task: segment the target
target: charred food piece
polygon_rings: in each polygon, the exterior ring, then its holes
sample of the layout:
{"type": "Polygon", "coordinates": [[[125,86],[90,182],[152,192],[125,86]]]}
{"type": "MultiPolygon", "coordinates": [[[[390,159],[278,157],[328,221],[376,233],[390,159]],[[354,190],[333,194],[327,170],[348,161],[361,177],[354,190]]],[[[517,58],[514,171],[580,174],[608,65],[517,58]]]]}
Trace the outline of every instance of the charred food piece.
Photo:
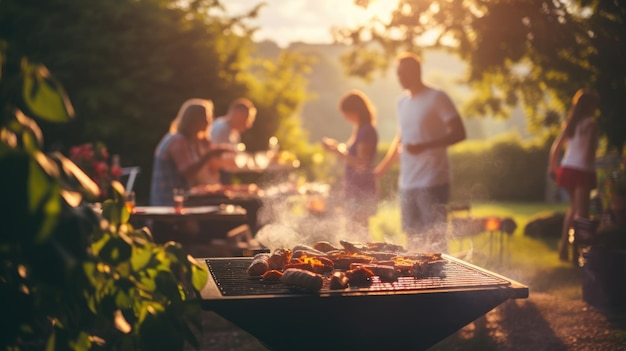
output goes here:
{"type": "Polygon", "coordinates": [[[362,267],[357,267],[359,268],[352,269],[345,272],[345,273],[349,280],[349,285],[366,285],[371,284],[371,278],[375,275],[372,271],[366,268],[362,267]]]}
{"type": "Polygon", "coordinates": [[[302,249],[294,249],[293,253],[292,258],[300,258],[301,256],[316,257],[324,257],[328,255],[325,253],[311,248],[311,249],[306,250],[302,249]]]}
{"type": "Polygon", "coordinates": [[[371,264],[353,264],[350,269],[356,269],[361,267],[369,270],[383,282],[392,282],[398,280],[399,272],[392,266],[387,265],[371,264]]]}
{"type": "Polygon", "coordinates": [[[365,251],[369,251],[367,245],[363,244],[364,243],[351,242],[343,240],[340,240],[340,244],[343,246],[346,251],[353,253],[361,253],[365,251]]]}
{"type": "Polygon", "coordinates": [[[445,277],[445,273],[443,269],[447,262],[443,258],[438,260],[429,260],[419,261],[414,264],[412,270],[412,275],[417,278],[434,277],[445,277]]]}
{"type": "Polygon", "coordinates": [[[263,274],[261,280],[265,282],[278,282],[280,281],[282,276],[283,276],[283,272],[276,270],[269,270],[263,274]]]}
{"type": "Polygon", "coordinates": [[[265,272],[269,270],[269,262],[270,254],[266,253],[261,253],[254,256],[252,261],[247,269],[248,276],[262,276],[265,272]]]}
{"type": "Polygon", "coordinates": [[[330,243],[327,241],[317,241],[313,246],[313,248],[319,251],[326,253],[330,251],[334,251],[339,249],[330,243]]]}
{"type": "Polygon", "coordinates": [[[283,270],[284,266],[291,262],[292,251],[289,249],[279,248],[274,250],[269,259],[269,269],[279,270],[283,270]]]}
{"type": "Polygon", "coordinates": [[[284,266],[284,269],[295,268],[307,270],[316,273],[325,273],[332,272],[334,268],[334,262],[328,258],[322,257],[314,257],[302,256],[297,259],[292,259],[290,263],[284,266]]]}
{"type": "Polygon", "coordinates": [[[365,245],[367,245],[368,249],[372,251],[385,252],[391,252],[402,253],[406,252],[406,250],[403,246],[389,243],[385,242],[369,242],[365,245]]]}
{"type": "Polygon", "coordinates": [[[321,275],[305,270],[294,268],[289,268],[284,271],[280,281],[284,284],[295,287],[301,289],[314,292],[314,291],[318,291],[322,288],[323,284],[323,278],[321,275]]]}
{"type": "Polygon", "coordinates": [[[333,261],[335,269],[349,269],[351,264],[356,263],[369,263],[375,261],[375,258],[371,256],[354,253],[351,254],[338,252],[337,254],[329,255],[329,259],[333,261]]]}
{"type": "Polygon", "coordinates": [[[330,275],[329,280],[329,288],[332,290],[337,290],[344,289],[348,288],[349,284],[349,280],[345,273],[340,271],[335,271],[330,275]]]}

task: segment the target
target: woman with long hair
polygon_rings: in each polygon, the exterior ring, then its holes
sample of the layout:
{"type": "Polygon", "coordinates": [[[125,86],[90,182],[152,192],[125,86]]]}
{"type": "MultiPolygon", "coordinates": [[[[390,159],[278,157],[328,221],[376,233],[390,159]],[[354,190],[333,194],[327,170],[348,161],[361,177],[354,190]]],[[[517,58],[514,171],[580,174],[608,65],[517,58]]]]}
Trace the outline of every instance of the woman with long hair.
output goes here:
{"type": "MultiPolygon", "coordinates": [[[[598,102],[597,95],[581,89],[576,92],[572,100],[572,105],[559,133],[551,146],[550,159],[550,175],[555,179],[558,186],[566,190],[570,200],[570,206],[565,215],[559,251],[559,258],[564,261],[569,260],[569,230],[576,218],[585,218],[589,217],[590,193],[597,185],[595,166],[595,158],[598,141],[598,130],[595,118],[598,102]],[[559,166],[559,156],[566,143],[568,145],[559,166]]],[[[577,252],[574,248],[573,258],[577,261],[577,252]]]]}
{"type": "Polygon", "coordinates": [[[213,148],[208,138],[207,131],[213,121],[213,103],[209,100],[196,98],[185,101],[181,106],[177,115],[170,124],[169,132],[162,138],[155,150],[150,197],[150,205],[173,205],[172,192],[174,188],[188,189],[196,185],[219,183],[219,156],[226,150],[213,148]]]}
{"type": "Polygon", "coordinates": [[[338,155],[345,163],[345,172],[343,181],[345,202],[345,209],[347,216],[349,233],[359,236],[363,239],[369,239],[369,218],[377,211],[377,190],[376,181],[373,171],[375,165],[378,140],[378,133],[376,129],[374,110],[370,101],[365,94],[358,90],[351,90],[340,99],[339,109],[346,120],[353,124],[352,134],[346,143],[342,144],[333,139],[323,138],[323,145],[325,149],[338,155]]]}

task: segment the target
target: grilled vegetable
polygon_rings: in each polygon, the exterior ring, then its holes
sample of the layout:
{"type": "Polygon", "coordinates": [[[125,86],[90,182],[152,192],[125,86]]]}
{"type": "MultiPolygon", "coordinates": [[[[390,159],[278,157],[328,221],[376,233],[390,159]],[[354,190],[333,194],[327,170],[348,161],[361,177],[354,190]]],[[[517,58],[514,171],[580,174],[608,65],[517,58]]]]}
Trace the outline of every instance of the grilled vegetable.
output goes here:
{"type": "Polygon", "coordinates": [[[284,271],[280,281],[284,284],[303,289],[309,291],[318,291],[322,288],[323,284],[323,278],[321,275],[305,270],[294,268],[289,268],[284,271]]]}

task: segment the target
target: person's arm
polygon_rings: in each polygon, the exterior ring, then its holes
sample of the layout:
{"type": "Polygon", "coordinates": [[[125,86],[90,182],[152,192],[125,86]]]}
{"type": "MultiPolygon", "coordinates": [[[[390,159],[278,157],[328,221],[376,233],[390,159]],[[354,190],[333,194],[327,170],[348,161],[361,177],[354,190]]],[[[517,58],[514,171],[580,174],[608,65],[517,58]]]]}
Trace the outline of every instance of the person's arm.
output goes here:
{"type": "Polygon", "coordinates": [[[596,150],[598,146],[599,138],[599,136],[597,124],[595,121],[592,121],[589,126],[590,130],[591,136],[590,144],[588,145],[589,149],[588,150],[590,156],[591,154],[594,159],[595,159],[596,150]]]}
{"type": "Polygon", "coordinates": [[[564,123],[559,133],[553,142],[550,149],[549,164],[549,174],[554,180],[557,174],[559,165],[559,161],[561,150],[565,141],[565,134],[566,126],[564,123]]]}
{"type": "Polygon", "coordinates": [[[324,148],[329,151],[335,153],[345,162],[359,172],[366,170],[366,166],[369,161],[370,155],[375,152],[375,143],[371,142],[359,142],[356,147],[356,155],[353,156],[349,154],[344,144],[340,144],[331,139],[325,138],[323,141],[324,148]]]}
{"type": "Polygon", "coordinates": [[[382,177],[396,160],[398,159],[401,135],[398,133],[391,143],[389,148],[385,156],[378,165],[374,168],[374,175],[378,178],[382,177]]]}
{"type": "Polygon", "coordinates": [[[199,171],[201,167],[205,166],[210,159],[219,156],[227,150],[223,149],[211,149],[196,160],[191,159],[190,144],[184,137],[178,137],[172,141],[171,144],[170,153],[176,164],[179,173],[184,176],[187,180],[191,180],[194,174],[199,171]]]}
{"type": "Polygon", "coordinates": [[[457,143],[466,139],[466,133],[464,125],[460,116],[457,115],[446,124],[446,133],[440,138],[417,144],[409,144],[405,145],[405,150],[412,154],[418,154],[426,149],[440,147],[446,147],[457,143]]]}

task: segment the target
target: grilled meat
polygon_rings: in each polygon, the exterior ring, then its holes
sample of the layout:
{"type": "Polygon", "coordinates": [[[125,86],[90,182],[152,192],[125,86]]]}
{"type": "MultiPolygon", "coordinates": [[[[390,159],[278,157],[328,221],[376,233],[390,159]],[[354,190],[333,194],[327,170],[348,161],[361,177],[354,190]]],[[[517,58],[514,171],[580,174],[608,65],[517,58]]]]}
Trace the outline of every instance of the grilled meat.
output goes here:
{"type": "Polygon", "coordinates": [[[352,269],[345,272],[346,276],[348,277],[350,285],[364,285],[371,284],[371,278],[375,275],[372,271],[366,268],[362,267],[357,267],[359,268],[352,269]]]}
{"type": "Polygon", "coordinates": [[[364,268],[370,270],[374,275],[379,277],[382,282],[392,282],[398,280],[399,272],[393,266],[373,264],[360,264],[356,263],[351,265],[352,270],[360,268],[364,268]]]}
{"type": "Polygon", "coordinates": [[[339,249],[327,241],[319,241],[314,244],[313,243],[313,248],[319,251],[326,253],[330,251],[338,250],[339,249]]]}
{"type": "Polygon", "coordinates": [[[345,270],[350,268],[350,264],[355,263],[368,263],[372,262],[376,260],[375,258],[371,256],[354,253],[351,254],[338,252],[340,253],[331,255],[330,254],[328,258],[334,262],[334,267],[337,269],[343,269],[345,270]]]}
{"type": "Polygon", "coordinates": [[[340,244],[344,247],[346,251],[353,253],[361,253],[368,250],[368,249],[367,245],[363,244],[364,243],[351,242],[343,240],[339,240],[340,244]]]}
{"type": "Polygon", "coordinates": [[[247,269],[247,273],[251,276],[259,276],[263,274],[269,270],[269,264],[270,254],[266,253],[261,253],[254,256],[252,262],[247,269]]]}
{"type": "Polygon", "coordinates": [[[276,270],[269,270],[263,274],[261,278],[262,281],[267,282],[278,282],[280,281],[282,276],[283,276],[283,272],[276,270]]]}
{"type": "Polygon", "coordinates": [[[269,259],[269,269],[283,270],[283,267],[291,261],[292,251],[288,249],[279,248],[274,250],[269,259]]]}
{"type": "Polygon", "coordinates": [[[284,271],[280,281],[284,284],[291,286],[313,292],[318,291],[322,288],[324,279],[321,275],[305,270],[294,268],[289,268],[284,271]]]}
{"type": "Polygon", "coordinates": [[[349,280],[345,273],[340,271],[335,271],[330,275],[329,280],[329,288],[332,290],[337,290],[344,289],[348,288],[349,282],[349,280]]]}
{"type": "Polygon", "coordinates": [[[389,252],[402,253],[406,252],[406,250],[403,246],[389,243],[385,242],[368,242],[366,245],[368,249],[368,250],[382,252],[389,252]]]}

